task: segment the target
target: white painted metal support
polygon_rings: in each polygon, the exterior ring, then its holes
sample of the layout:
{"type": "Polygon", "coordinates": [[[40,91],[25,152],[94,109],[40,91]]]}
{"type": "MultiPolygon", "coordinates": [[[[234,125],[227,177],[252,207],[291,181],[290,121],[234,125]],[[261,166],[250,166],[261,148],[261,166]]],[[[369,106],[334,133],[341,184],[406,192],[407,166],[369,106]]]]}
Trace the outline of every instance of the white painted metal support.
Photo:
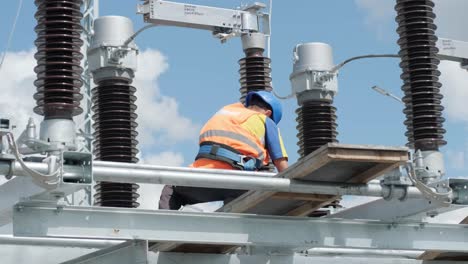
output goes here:
{"type": "Polygon", "coordinates": [[[426,199],[409,199],[403,202],[398,200],[392,200],[388,201],[383,199],[380,199],[339,211],[333,214],[326,216],[326,218],[360,219],[367,219],[387,221],[393,221],[400,220],[404,218],[418,219],[419,220],[424,219],[425,217],[438,215],[438,214],[464,208],[464,206],[451,205],[450,207],[441,207],[433,203],[426,199]]]}
{"type": "Polygon", "coordinates": [[[150,252],[148,264],[172,264],[179,263],[202,264],[210,263],[211,264],[286,264],[284,263],[293,264],[362,264],[367,263],[390,264],[467,264],[468,261],[429,261],[391,257],[386,258],[382,257],[362,256],[358,257],[340,256],[318,256],[297,254],[291,255],[277,255],[273,254],[269,255],[225,255],[203,254],[162,253],[157,254],[150,252]]]}
{"type": "Polygon", "coordinates": [[[396,257],[404,258],[415,259],[425,252],[423,251],[396,250],[380,250],[358,249],[353,249],[331,248],[314,248],[309,250],[304,253],[308,255],[325,256],[332,256],[365,257],[389,257],[398,258],[396,257]]]}
{"type": "Polygon", "coordinates": [[[19,204],[13,214],[13,232],[15,236],[25,236],[74,238],[78,237],[108,239],[136,239],[183,243],[233,245],[277,248],[281,249],[304,250],[316,247],[327,248],[339,247],[344,248],[405,250],[437,250],[451,252],[468,252],[468,227],[464,225],[432,224],[416,222],[386,222],[328,219],[316,219],[297,217],[263,216],[239,214],[207,213],[193,213],[174,211],[157,211],[121,208],[87,207],[60,207],[43,205],[19,204]]]}
{"type": "Polygon", "coordinates": [[[2,244],[0,248],[1,262],[3,264],[55,264],[75,258],[83,255],[88,254],[96,250],[97,249],[91,248],[69,247],[39,246],[29,245],[16,245],[2,244]]]}
{"type": "Polygon", "coordinates": [[[30,177],[17,177],[1,185],[0,186],[0,227],[12,222],[12,213],[13,207],[18,201],[29,200],[41,200],[56,201],[62,198],[82,189],[84,185],[74,184],[65,184],[53,191],[48,191],[37,185],[32,181],[30,177]]]}
{"type": "MultiPolygon", "coordinates": [[[[270,178],[276,174],[268,173],[261,173],[242,171],[201,169],[157,166],[135,164],[95,161],[93,167],[95,181],[103,181],[133,183],[172,184],[183,186],[208,187],[254,190],[273,190],[285,192],[310,193],[345,195],[386,195],[385,187],[376,182],[368,184],[347,185],[332,183],[316,183],[296,181],[285,178],[270,178]]],[[[67,184],[67,190],[58,190],[49,192],[34,184],[31,178],[17,162],[1,161],[0,166],[0,175],[8,175],[13,172],[17,177],[0,186],[0,197],[4,197],[0,201],[0,226],[11,222],[12,210],[13,205],[24,199],[34,199],[40,196],[55,200],[54,195],[47,195],[62,192],[65,196],[83,188],[83,184],[67,184]]],[[[66,165],[64,168],[66,172],[64,176],[65,179],[72,179],[83,173],[82,168],[66,165]]],[[[26,162],[29,168],[42,173],[48,173],[48,164],[42,163],[26,162]]],[[[407,191],[407,198],[420,198],[421,194],[416,188],[410,187],[407,191]]],[[[397,198],[405,194],[404,189],[394,189],[393,194],[397,198]]]]}
{"type": "Polygon", "coordinates": [[[92,77],[89,71],[89,67],[88,60],[86,55],[92,38],[94,26],[94,21],[98,16],[98,10],[99,0],[83,0],[83,15],[82,24],[84,30],[82,36],[84,43],[82,52],[85,56],[83,60],[83,67],[84,69],[82,77],[83,81],[83,85],[82,92],[84,100],[81,103],[84,109],[83,118],[82,122],[78,123],[77,126],[79,133],[84,133],[84,139],[85,143],[79,151],[92,152],[92,139],[90,136],[92,133],[92,104],[91,99],[92,77]]]}
{"type": "Polygon", "coordinates": [[[28,197],[37,195],[43,193],[45,190],[33,183],[31,179],[24,177],[17,177],[1,185],[0,186],[0,226],[6,225],[12,221],[12,215],[13,206],[24,197],[28,197]]]}
{"type": "Polygon", "coordinates": [[[49,238],[27,237],[15,237],[11,235],[0,235],[0,245],[7,245],[30,246],[57,247],[68,247],[91,248],[106,248],[120,244],[125,242],[125,240],[108,240],[88,239],[84,239],[76,238],[72,239],[58,238],[49,238]]]}
{"type": "Polygon", "coordinates": [[[103,249],[97,251],[62,263],[63,264],[110,264],[123,263],[140,264],[144,264],[148,263],[147,253],[148,251],[148,245],[147,241],[139,240],[133,240],[122,243],[118,245],[103,249]]]}
{"type": "MultiPolygon", "coordinates": [[[[259,24],[261,20],[261,15],[256,14],[255,10],[249,11],[234,9],[229,9],[207,6],[197,5],[159,0],[149,0],[137,7],[138,13],[144,15],[145,22],[151,23],[157,25],[175,26],[189,28],[208,30],[215,32],[223,29],[238,33],[258,32],[262,29],[259,24]]],[[[259,5],[257,9],[261,9],[264,5],[259,5]]],[[[270,32],[262,32],[267,34],[270,32]]],[[[267,14],[262,15],[267,17],[267,14]]]]}
{"type": "MultiPolygon", "coordinates": [[[[338,250],[336,253],[326,254],[281,254],[270,252],[262,252],[246,254],[245,253],[233,254],[211,254],[169,253],[159,253],[147,252],[147,264],[180,264],[184,263],[197,264],[299,264],[363,264],[367,263],[390,264],[467,264],[468,261],[429,261],[417,260],[411,257],[392,255],[381,255],[377,256],[373,254],[368,255],[342,254],[342,250],[338,250]]],[[[92,253],[91,249],[76,248],[69,248],[50,246],[48,247],[3,245],[0,248],[0,255],[2,255],[2,264],[45,264],[58,263],[92,253]]],[[[111,264],[127,264],[129,262],[117,261],[111,264]]]]}
{"type": "MultiPolygon", "coordinates": [[[[99,0],[83,0],[83,17],[82,21],[83,31],[81,38],[83,39],[84,43],[82,50],[84,57],[82,64],[83,68],[82,81],[83,79],[83,87],[81,92],[83,96],[82,105],[84,110],[82,119],[77,124],[78,134],[82,134],[83,144],[79,145],[79,151],[92,153],[92,116],[93,113],[92,108],[92,98],[91,94],[92,84],[93,83],[91,74],[89,70],[89,62],[86,54],[89,48],[93,33],[94,25],[94,20],[99,16],[99,0]]],[[[71,199],[73,204],[79,204],[83,202],[91,206],[92,202],[92,188],[89,186],[79,193],[72,195],[71,199]]]]}

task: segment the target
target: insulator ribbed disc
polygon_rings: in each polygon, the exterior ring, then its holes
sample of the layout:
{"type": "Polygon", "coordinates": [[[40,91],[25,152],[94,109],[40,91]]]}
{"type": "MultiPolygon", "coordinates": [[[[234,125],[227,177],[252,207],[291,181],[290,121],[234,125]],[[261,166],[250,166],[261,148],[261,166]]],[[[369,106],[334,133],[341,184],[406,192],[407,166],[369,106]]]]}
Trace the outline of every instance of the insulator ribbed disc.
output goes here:
{"type": "Polygon", "coordinates": [[[271,60],[268,58],[260,56],[249,56],[239,60],[240,69],[239,72],[241,76],[239,81],[241,85],[240,91],[241,95],[240,101],[243,103],[245,102],[245,98],[248,93],[252,91],[272,91],[271,80],[272,82],[270,64],[271,60]]]}
{"type": "Polygon", "coordinates": [[[45,116],[45,119],[56,118],[63,118],[70,119],[74,116],[82,113],[80,106],[80,101],[83,97],[80,93],[80,89],[83,83],[81,77],[82,69],[80,65],[83,57],[81,53],[81,46],[84,44],[80,37],[82,30],[80,22],[83,16],[80,9],[83,0],[36,0],[35,3],[38,8],[35,17],[38,23],[35,29],[37,36],[35,43],[38,51],[35,55],[37,61],[37,65],[34,70],[38,76],[34,84],[37,88],[37,93],[34,95],[37,105],[34,109],[35,113],[45,116]]]}
{"type": "MultiPolygon", "coordinates": [[[[134,163],[139,162],[136,156],[138,152],[137,147],[138,142],[135,137],[139,134],[135,131],[137,126],[136,120],[137,116],[135,112],[136,108],[135,102],[137,98],[134,94],[136,89],[130,85],[130,80],[122,78],[113,78],[99,82],[97,87],[92,90],[93,116],[95,133],[93,135],[95,139],[93,143],[95,156],[97,160],[108,161],[134,163]]],[[[121,207],[139,207],[136,201],[138,197],[137,190],[139,185],[135,184],[100,182],[95,186],[96,192],[95,199],[95,203],[102,206],[121,207]]]]}
{"type": "Polygon", "coordinates": [[[436,27],[434,23],[435,15],[433,11],[434,3],[430,0],[398,0],[395,9],[397,12],[396,20],[398,24],[397,32],[400,37],[398,41],[400,48],[399,54],[402,60],[400,66],[403,71],[401,78],[404,82],[402,89],[405,95],[403,99],[405,106],[404,112],[406,116],[406,120],[404,123],[407,127],[406,135],[408,139],[408,146],[422,150],[438,150],[439,147],[447,143],[443,138],[444,131],[443,126],[444,119],[442,115],[443,108],[441,104],[442,96],[440,92],[441,84],[439,80],[440,73],[438,69],[439,60],[437,56],[438,49],[436,47],[437,38],[435,34],[436,27]]]}
{"type": "Polygon", "coordinates": [[[99,182],[95,187],[96,193],[94,196],[96,205],[111,207],[120,207],[135,208],[139,206],[139,203],[136,202],[139,196],[137,192],[139,185],[135,184],[117,183],[107,182],[99,182]]]}
{"type": "Polygon", "coordinates": [[[331,105],[331,102],[325,101],[316,101],[312,100],[304,102],[296,111],[297,115],[297,128],[298,146],[299,148],[298,153],[302,159],[303,158],[322,146],[329,143],[338,142],[336,138],[338,134],[337,130],[336,115],[336,108],[331,105]]]}

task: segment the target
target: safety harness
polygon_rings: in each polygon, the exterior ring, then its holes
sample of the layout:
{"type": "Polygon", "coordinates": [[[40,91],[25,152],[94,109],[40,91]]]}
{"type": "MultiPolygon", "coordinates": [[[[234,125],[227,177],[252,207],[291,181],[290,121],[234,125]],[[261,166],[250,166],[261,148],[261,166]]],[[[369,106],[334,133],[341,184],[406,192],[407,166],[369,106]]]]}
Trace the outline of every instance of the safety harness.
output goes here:
{"type": "Polygon", "coordinates": [[[202,158],[221,161],[230,164],[234,168],[241,170],[251,171],[260,169],[263,164],[262,160],[258,159],[254,157],[243,155],[236,150],[231,147],[226,145],[213,142],[204,142],[200,144],[199,151],[197,157],[196,155],[196,160],[202,158]]]}

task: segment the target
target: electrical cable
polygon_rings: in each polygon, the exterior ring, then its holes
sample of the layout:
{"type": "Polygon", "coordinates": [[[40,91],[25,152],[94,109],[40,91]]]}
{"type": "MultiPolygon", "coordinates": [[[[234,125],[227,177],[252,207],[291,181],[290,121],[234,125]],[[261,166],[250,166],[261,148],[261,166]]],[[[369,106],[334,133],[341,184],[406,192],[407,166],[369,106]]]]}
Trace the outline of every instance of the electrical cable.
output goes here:
{"type": "Polygon", "coordinates": [[[273,91],[274,96],[281,100],[285,100],[288,99],[293,98],[296,96],[294,95],[296,94],[292,93],[286,96],[284,96],[278,95],[273,89],[272,93],[273,91]]]}
{"type": "Polygon", "coordinates": [[[62,169],[61,164],[57,170],[50,174],[43,174],[34,170],[29,168],[24,162],[21,157],[18,147],[15,141],[12,133],[8,133],[7,138],[10,146],[13,150],[13,153],[17,160],[20,164],[24,171],[28,173],[32,177],[33,181],[41,187],[48,190],[54,189],[58,187],[59,183],[59,176],[62,169]]]}
{"type": "Polygon", "coordinates": [[[7,42],[5,50],[0,61],[0,71],[1,69],[5,58],[10,46],[14,32],[16,28],[17,21],[19,17],[21,9],[22,9],[23,0],[19,0],[19,3],[12,27],[7,42]]]}
{"type": "Polygon", "coordinates": [[[337,71],[343,67],[346,64],[352,61],[367,58],[400,58],[400,55],[394,54],[367,54],[369,55],[364,55],[352,57],[336,65],[326,74],[325,74],[318,78],[317,82],[321,83],[331,76],[337,73],[337,71]]]}
{"type": "Polygon", "coordinates": [[[136,38],[138,34],[139,34],[145,30],[149,28],[157,26],[158,25],[152,24],[148,25],[147,25],[143,27],[136,32],[125,41],[122,46],[124,47],[126,46],[136,38]]]}
{"type": "Polygon", "coordinates": [[[353,57],[350,58],[334,66],[330,71],[330,73],[335,73],[346,64],[352,61],[360,59],[369,58],[400,58],[400,55],[394,54],[370,54],[368,55],[364,55],[353,57]]]}

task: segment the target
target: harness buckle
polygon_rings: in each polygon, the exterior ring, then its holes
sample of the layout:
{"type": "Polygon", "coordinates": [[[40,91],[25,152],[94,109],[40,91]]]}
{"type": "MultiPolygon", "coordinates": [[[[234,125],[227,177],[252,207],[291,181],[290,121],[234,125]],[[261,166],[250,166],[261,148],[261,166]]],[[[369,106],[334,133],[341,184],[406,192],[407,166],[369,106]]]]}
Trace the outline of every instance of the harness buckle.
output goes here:
{"type": "Polygon", "coordinates": [[[262,164],[260,163],[262,162],[254,157],[243,155],[239,155],[239,162],[236,163],[241,166],[242,166],[243,170],[252,171],[260,168],[262,164]]]}

